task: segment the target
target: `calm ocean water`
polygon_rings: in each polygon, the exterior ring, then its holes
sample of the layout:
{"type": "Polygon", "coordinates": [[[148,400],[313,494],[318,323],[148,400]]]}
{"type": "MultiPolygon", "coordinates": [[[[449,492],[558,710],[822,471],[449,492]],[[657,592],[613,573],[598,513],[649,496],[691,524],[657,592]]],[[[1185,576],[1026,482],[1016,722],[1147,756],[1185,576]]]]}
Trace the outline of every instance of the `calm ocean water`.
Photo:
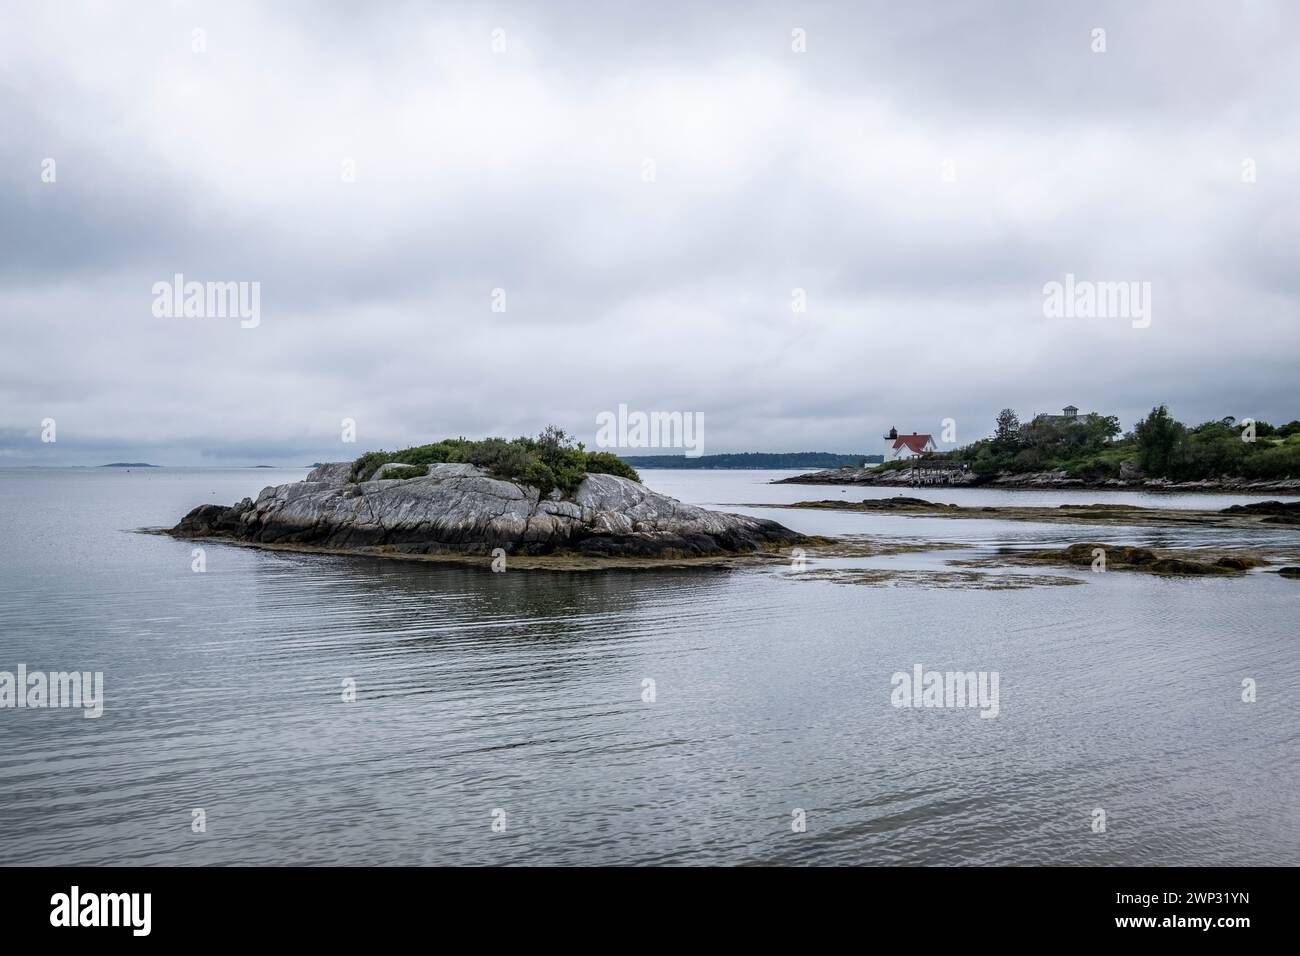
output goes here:
{"type": "MultiPolygon", "coordinates": [[[[1260,572],[1235,580],[1165,580],[1125,573],[1079,574],[1083,585],[1002,590],[842,584],[776,568],[730,572],[512,573],[206,546],[207,573],[191,572],[191,544],[132,530],[170,524],[199,502],[229,503],[306,470],[0,470],[0,669],[103,671],[107,703],[99,720],[72,710],[0,710],[0,860],[7,864],[1300,864],[1298,583],[1260,572]],[[1000,672],[1000,714],[891,707],[891,674],[926,669],[1000,672]],[[1241,681],[1257,680],[1258,702],[1241,702],[1241,681]],[[1094,809],[1106,810],[1106,833],[1091,832],[1094,809]],[[356,681],[357,702],[342,702],[342,681],[356,681]],[[191,832],[194,809],[206,812],[206,833],[191,832]],[[794,810],[806,811],[806,833],[791,830],[794,810]],[[644,680],[654,680],[655,702],[643,701],[644,680]]],[[[1051,526],[734,507],[808,532],[961,542],[969,550],[856,561],[857,565],[921,570],[1000,547],[1091,540],[1194,546],[1208,542],[1203,532],[1051,526]]],[[[730,504],[897,495],[898,491],[767,485],[773,472],[643,472],[649,486],[695,503],[730,504]]],[[[1138,501],[1144,496],[924,490],[925,497],[964,503],[1138,501]]],[[[1249,498],[1158,498],[1169,507],[1220,506],[1249,498]]],[[[1252,541],[1295,546],[1300,534],[1278,531],[1252,541]]]]}

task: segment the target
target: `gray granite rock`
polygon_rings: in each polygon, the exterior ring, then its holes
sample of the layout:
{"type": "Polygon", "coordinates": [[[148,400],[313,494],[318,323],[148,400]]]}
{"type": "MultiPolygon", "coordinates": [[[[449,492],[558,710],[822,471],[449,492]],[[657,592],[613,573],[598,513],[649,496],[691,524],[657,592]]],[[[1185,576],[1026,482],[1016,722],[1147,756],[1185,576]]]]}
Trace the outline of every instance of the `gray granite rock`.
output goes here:
{"type": "Polygon", "coordinates": [[[570,501],[542,498],[536,488],[493,478],[470,464],[429,465],[427,476],[404,479],[377,478],[361,483],[349,483],[350,462],[318,466],[305,481],[265,488],[255,500],[246,499],[231,507],[203,505],[189,513],[171,532],[181,537],[228,537],[258,543],[299,544],[338,549],[396,546],[401,551],[421,553],[487,553],[498,546],[510,553],[540,554],[562,551],[615,556],[702,556],[749,552],[804,540],[800,535],[772,521],[702,509],[655,492],[630,479],[604,474],[587,475],[570,501]]]}
{"type": "Polygon", "coordinates": [[[308,475],[305,480],[309,482],[321,482],[336,485],[344,484],[349,480],[352,466],[352,461],[321,464],[315,467],[308,475]]]}

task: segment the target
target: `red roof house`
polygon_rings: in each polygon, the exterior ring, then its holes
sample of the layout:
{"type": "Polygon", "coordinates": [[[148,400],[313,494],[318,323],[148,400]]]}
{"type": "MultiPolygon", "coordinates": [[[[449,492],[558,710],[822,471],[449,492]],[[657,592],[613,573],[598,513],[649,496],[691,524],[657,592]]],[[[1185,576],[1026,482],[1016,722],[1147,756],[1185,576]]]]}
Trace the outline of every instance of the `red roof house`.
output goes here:
{"type": "Polygon", "coordinates": [[[891,427],[889,435],[885,436],[887,443],[887,459],[892,460],[915,457],[937,451],[937,447],[931,435],[914,433],[910,434],[900,434],[891,427]]]}

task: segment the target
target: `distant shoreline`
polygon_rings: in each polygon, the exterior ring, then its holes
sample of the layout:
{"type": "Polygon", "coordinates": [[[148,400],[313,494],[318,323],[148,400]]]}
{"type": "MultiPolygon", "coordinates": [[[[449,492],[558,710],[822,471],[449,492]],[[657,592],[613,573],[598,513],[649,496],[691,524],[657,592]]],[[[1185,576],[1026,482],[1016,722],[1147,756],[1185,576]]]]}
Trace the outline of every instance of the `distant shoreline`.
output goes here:
{"type": "Polygon", "coordinates": [[[883,464],[883,455],[829,453],[825,452],[775,453],[748,452],[741,453],[706,455],[691,457],[684,455],[634,455],[620,456],[622,461],[634,468],[674,470],[789,470],[857,468],[865,464],[883,464]]]}

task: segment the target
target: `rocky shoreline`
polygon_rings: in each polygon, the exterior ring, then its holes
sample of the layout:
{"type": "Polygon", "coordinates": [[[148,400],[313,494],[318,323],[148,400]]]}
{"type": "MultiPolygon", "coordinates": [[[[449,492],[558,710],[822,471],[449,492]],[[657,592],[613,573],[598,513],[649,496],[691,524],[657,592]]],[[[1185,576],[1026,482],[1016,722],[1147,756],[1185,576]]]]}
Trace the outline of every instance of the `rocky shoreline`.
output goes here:
{"type": "Polygon", "coordinates": [[[1195,549],[1150,548],[1089,542],[1072,544],[1062,549],[1017,550],[1001,549],[997,555],[978,559],[949,561],[951,565],[959,567],[992,567],[1045,565],[1059,567],[1087,568],[1094,572],[1114,571],[1137,572],[1167,577],[1241,576],[1258,569],[1290,579],[1300,579],[1300,566],[1279,566],[1260,553],[1243,548],[1195,549]]]}
{"type": "Polygon", "coordinates": [[[571,499],[541,495],[535,487],[494,478],[471,464],[433,464],[417,477],[385,478],[386,465],[375,480],[352,482],[352,461],[316,466],[303,481],[265,488],[256,499],[246,498],[232,506],[204,504],[192,510],[168,533],[188,539],[220,539],[275,548],[387,556],[488,555],[499,549],[506,555],[636,559],[700,559],[767,552],[808,542],[807,538],[775,522],[699,508],[655,492],[630,479],[608,474],[587,474],[571,499]]]}
{"type": "MultiPolygon", "coordinates": [[[[867,499],[857,503],[840,500],[809,501],[768,507],[878,513],[904,516],[1011,520],[1055,524],[1166,528],[1193,527],[1240,530],[1253,529],[1300,528],[1300,502],[1269,501],[1235,505],[1219,510],[1165,509],[1118,504],[1063,505],[1056,507],[968,507],[901,496],[891,499],[867,499]]],[[[1042,564],[1064,567],[1090,566],[1095,571],[1098,554],[1105,554],[1105,568],[1170,576],[1237,575],[1262,568],[1290,579],[1300,579],[1300,545],[1269,544],[1264,551],[1234,545],[1188,549],[1116,545],[1100,543],[1075,543],[1062,549],[1030,550],[1002,547],[997,555],[947,562],[954,567],[985,568],[1042,564]]]]}
{"type": "Polygon", "coordinates": [[[1052,490],[1118,490],[1155,492],[1260,493],[1300,495],[1300,478],[1289,478],[1269,481],[1230,477],[1213,480],[1178,482],[1154,478],[1120,478],[1092,481],[1071,477],[1064,470],[1027,473],[1000,473],[991,477],[976,475],[972,472],[958,472],[937,481],[933,472],[923,472],[909,467],[902,469],[830,469],[774,480],[772,484],[821,484],[893,487],[982,487],[999,489],[1052,490]]]}
{"type": "Polygon", "coordinates": [[[857,502],[833,499],[764,506],[777,508],[884,513],[914,516],[1011,520],[1047,523],[1164,527],[1196,526],[1239,529],[1285,526],[1300,528],[1300,502],[1265,501],[1232,506],[1219,510],[1154,508],[1123,504],[1097,504],[1046,506],[963,506],[903,496],[893,498],[867,499],[857,502]]]}

